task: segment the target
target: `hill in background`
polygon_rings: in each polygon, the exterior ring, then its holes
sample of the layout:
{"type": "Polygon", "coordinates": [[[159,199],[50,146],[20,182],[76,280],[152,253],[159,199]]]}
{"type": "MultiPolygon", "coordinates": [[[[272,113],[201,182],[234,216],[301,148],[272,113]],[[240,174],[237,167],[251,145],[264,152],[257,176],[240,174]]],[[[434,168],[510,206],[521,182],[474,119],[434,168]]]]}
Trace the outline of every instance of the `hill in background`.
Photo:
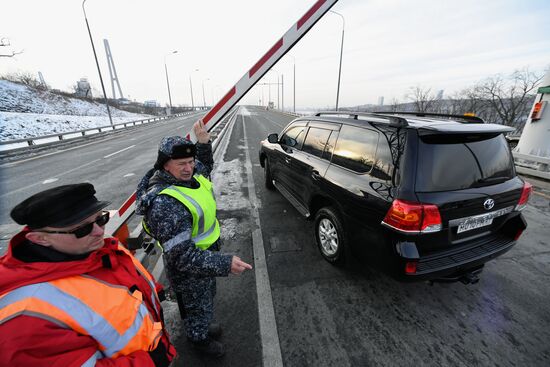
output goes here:
{"type": "MultiPolygon", "coordinates": [[[[44,90],[37,89],[21,84],[5,80],[0,80],[0,141],[4,141],[79,130],[102,126],[106,126],[110,124],[105,105],[90,101],[57,94],[44,90]]],[[[145,119],[153,116],[131,113],[110,107],[113,123],[117,123],[145,119]]]]}

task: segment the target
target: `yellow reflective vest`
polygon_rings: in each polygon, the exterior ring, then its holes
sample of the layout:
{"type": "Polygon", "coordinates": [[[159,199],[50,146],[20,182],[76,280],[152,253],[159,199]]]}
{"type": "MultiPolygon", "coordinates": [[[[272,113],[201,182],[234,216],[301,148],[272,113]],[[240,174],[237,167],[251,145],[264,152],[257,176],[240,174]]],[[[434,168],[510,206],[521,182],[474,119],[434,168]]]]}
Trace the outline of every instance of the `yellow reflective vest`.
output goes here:
{"type": "Polygon", "coordinates": [[[201,175],[195,175],[194,178],[199,182],[199,187],[195,189],[173,185],[162,190],[158,195],[169,195],[185,205],[192,215],[193,219],[193,224],[191,238],[199,249],[206,250],[220,238],[220,228],[219,223],[216,217],[216,204],[212,184],[208,179],[201,175]]]}

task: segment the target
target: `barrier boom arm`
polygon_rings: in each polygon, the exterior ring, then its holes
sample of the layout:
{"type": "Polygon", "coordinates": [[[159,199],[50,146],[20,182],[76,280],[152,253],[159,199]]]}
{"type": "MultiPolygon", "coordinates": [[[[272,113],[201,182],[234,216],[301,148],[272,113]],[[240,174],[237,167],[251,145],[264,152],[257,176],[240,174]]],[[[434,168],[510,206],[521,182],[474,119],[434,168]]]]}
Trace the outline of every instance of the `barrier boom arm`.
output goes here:
{"type": "MultiPolygon", "coordinates": [[[[222,119],[238,102],[258,81],[280,59],[297,43],[338,0],[318,0],[252,67],[244,75],[225,95],[202,119],[208,131],[211,131],[222,119]]],[[[112,236],[128,219],[135,212],[135,207],[136,193],[134,192],[113,215],[106,229],[106,234],[112,236]]],[[[192,129],[186,136],[194,142],[198,141],[192,129]]]]}
{"type": "MultiPolygon", "coordinates": [[[[241,78],[225,95],[203,118],[203,122],[206,126],[207,131],[211,131],[218,123],[261,78],[266,73],[270,70],[272,66],[284,56],[313,26],[338,0],[318,0],[265,54],[249,71],[244,74],[241,78]]],[[[192,130],[186,136],[196,143],[196,138],[192,130]]]]}

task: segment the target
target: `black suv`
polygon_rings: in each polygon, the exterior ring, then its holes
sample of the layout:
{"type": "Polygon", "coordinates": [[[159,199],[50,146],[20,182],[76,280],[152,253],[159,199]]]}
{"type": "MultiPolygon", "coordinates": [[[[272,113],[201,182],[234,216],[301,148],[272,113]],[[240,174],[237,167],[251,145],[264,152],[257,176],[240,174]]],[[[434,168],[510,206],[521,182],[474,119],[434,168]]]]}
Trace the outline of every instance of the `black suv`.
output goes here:
{"type": "Polygon", "coordinates": [[[476,282],[485,262],[502,254],[511,248],[527,225],[520,211],[526,206],[532,187],[516,175],[512,156],[504,134],[512,129],[502,125],[485,123],[477,117],[434,114],[388,113],[321,112],[313,116],[301,117],[291,122],[280,134],[271,134],[261,144],[260,161],[265,173],[265,184],[268,189],[277,188],[301,214],[315,220],[315,239],[322,256],[332,264],[342,264],[351,251],[365,254],[401,280],[428,280],[476,282]]]}

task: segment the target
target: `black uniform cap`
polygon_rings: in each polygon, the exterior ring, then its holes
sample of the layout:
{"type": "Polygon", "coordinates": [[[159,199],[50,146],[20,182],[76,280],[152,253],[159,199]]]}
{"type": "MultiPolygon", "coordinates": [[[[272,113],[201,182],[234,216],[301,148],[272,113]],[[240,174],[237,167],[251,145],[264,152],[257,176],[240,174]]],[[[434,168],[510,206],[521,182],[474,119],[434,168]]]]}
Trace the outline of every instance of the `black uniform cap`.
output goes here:
{"type": "Polygon", "coordinates": [[[38,193],[26,199],[13,208],[10,214],[13,220],[21,225],[26,225],[32,229],[36,229],[46,227],[54,227],[58,228],[70,226],[78,223],[109,205],[111,202],[103,201],[98,201],[94,195],[96,192],[92,184],[88,183],[80,183],[55,187],[38,193]]]}
{"type": "Polygon", "coordinates": [[[154,167],[157,169],[162,169],[164,165],[167,161],[171,159],[186,158],[195,157],[196,153],[196,146],[188,139],[184,138],[180,136],[173,136],[169,137],[164,137],[161,141],[159,145],[157,160],[154,167]]]}

